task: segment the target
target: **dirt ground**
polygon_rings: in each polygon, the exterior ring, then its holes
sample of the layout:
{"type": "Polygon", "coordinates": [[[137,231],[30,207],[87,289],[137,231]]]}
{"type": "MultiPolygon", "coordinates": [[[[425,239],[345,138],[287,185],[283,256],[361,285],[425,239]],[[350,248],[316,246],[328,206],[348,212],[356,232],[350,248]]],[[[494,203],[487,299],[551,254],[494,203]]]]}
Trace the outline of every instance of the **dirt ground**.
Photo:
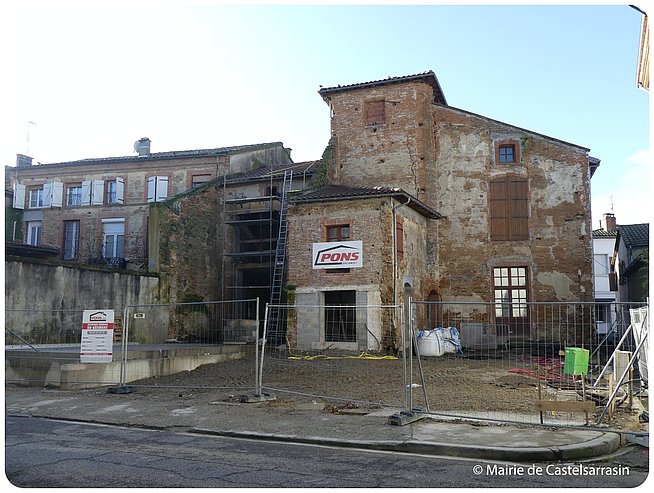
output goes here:
{"type": "MultiPolygon", "coordinates": [[[[414,358],[412,368],[407,367],[406,381],[415,383],[411,389],[413,406],[426,410],[425,393],[430,411],[486,415],[493,412],[500,420],[521,420],[518,416],[538,416],[534,403],[540,398],[552,400],[577,400],[581,386],[562,374],[559,362],[550,360],[480,359],[453,354],[448,354],[440,357],[422,357],[420,363],[414,358]]],[[[349,357],[316,357],[309,359],[294,359],[285,354],[265,357],[263,365],[263,392],[274,394],[277,400],[269,405],[281,406],[298,401],[322,401],[335,408],[341,407],[374,408],[384,406],[404,407],[406,395],[404,389],[404,365],[401,358],[349,357]]],[[[224,363],[204,365],[192,371],[141,380],[130,383],[139,387],[139,393],[154,393],[165,388],[199,392],[211,390],[218,398],[226,401],[238,399],[240,395],[252,393],[255,382],[254,356],[224,363]]],[[[631,411],[625,414],[632,421],[638,417],[631,411]]],[[[583,417],[575,413],[577,421],[583,417]]]]}

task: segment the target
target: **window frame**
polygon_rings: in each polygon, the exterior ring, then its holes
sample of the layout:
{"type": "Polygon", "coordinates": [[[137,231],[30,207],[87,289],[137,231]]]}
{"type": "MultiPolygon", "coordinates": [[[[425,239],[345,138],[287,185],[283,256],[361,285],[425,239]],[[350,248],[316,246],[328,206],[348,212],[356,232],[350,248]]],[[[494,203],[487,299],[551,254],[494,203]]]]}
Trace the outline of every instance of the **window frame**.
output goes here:
{"type": "Polygon", "coordinates": [[[66,184],[65,205],[68,207],[77,207],[82,206],[82,183],[66,184]]]}
{"type": "Polygon", "coordinates": [[[62,256],[64,260],[78,260],[80,253],[80,229],[81,225],[79,220],[65,220],[63,223],[63,241],[62,256]],[[72,237],[69,236],[69,226],[72,226],[72,237]]]}
{"type": "Polygon", "coordinates": [[[502,139],[495,141],[495,164],[497,165],[504,166],[517,165],[521,164],[521,156],[520,141],[516,139],[502,139]],[[511,147],[513,151],[512,153],[513,157],[513,161],[506,161],[502,159],[502,149],[506,149],[511,147]]]}
{"type": "Polygon", "coordinates": [[[26,244],[33,246],[38,246],[41,244],[42,232],[42,221],[28,221],[26,227],[26,244]],[[33,237],[36,236],[36,238],[33,237]]]}

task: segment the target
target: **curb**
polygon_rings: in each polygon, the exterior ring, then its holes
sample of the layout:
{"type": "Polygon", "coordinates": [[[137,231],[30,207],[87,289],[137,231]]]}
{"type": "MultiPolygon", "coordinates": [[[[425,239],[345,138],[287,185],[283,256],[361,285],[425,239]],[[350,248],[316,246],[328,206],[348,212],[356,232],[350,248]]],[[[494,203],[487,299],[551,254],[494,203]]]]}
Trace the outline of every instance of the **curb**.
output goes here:
{"type": "Polygon", "coordinates": [[[591,458],[612,453],[620,447],[621,441],[619,434],[615,433],[605,433],[601,436],[580,444],[569,445],[554,447],[531,447],[527,448],[499,447],[485,447],[465,445],[455,445],[415,440],[401,441],[385,441],[345,440],[334,438],[311,436],[307,437],[291,435],[192,428],[189,432],[199,434],[258,440],[339,447],[355,448],[369,450],[390,451],[428,455],[456,457],[474,459],[545,462],[570,460],[591,458]]]}

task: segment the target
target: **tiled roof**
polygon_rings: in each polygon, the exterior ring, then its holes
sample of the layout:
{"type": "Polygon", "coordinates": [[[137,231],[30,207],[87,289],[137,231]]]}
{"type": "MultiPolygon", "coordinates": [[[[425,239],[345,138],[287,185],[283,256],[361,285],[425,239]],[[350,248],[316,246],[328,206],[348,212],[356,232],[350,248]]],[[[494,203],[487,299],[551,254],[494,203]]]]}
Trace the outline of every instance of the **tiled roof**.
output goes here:
{"type": "Polygon", "coordinates": [[[317,92],[325,99],[330,95],[335,93],[376,86],[402,83],[418,81],[421,81],[431,85],[434,91],[434,102],[443,104],[447,104],[446,100],[437,78],[434,72],[430,70],[422,73],[398,77],[389,77],[385,79],[347,85],[322,88],[317,92]]]}
{"type": "Polygon", "coordinates": [[[618,231],[625,245],[633,247],[638,246],[649,246],[649,223],[640,223],[642,224],[624,225],[618,225],[618,231]]]}
{"type": "Polygon", "coordinates": [[[603,229],[596,229],[598,230],[593,230],[593,237],[598,238],[614,238],[617,236],[618,232],[617,230],[609,231],[607,231],[603,229]]]}
{"type": "Polygon", "coordinates": [[[272,143],[267,143],[205,149],[159,152],[151,153],[146,156],[137,156],[139,155],[83,159],[74,161],[53,163],[37,164],[35,168],[85,165],[98,163],[138,161],[168,159],[174,159],[191,157],[214,156],[233,154],[254,150],[283,146],[282,142],[276,142],[272,143]]]}
{"type": "Polygon", "coordinates": [[[293,204],[334,201],[349,200],[357,200],[370,198],[387,197],[391,197],[403,203],[407,203],[407,206],[417,211],[427,218],[438,219],[442,218],[443,216],[426,204],[413,197],[406,192],[398,188],[375,187],[371,188],[343,186],[341,185],[328,185],[328,186],[293,197],[289,200],[293,204]]]}

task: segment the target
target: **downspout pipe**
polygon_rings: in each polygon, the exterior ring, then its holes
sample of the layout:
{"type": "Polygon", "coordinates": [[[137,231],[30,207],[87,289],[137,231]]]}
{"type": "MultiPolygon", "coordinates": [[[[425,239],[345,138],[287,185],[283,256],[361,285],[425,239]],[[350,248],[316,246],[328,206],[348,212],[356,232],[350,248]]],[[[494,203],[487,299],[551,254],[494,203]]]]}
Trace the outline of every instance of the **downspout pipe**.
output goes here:
{"type": "Polygon", "coordinates": [[[393,293],[394,305],[398,305],[397,274],[397,239],[396,216],[396,210],[403,206],[407,206],[411,201],[411,197],[409,197],[405,203],[401,203],[393,207],[392,212],[392,218],[393,222],[392,226],[393,238],[393,293]]]}

